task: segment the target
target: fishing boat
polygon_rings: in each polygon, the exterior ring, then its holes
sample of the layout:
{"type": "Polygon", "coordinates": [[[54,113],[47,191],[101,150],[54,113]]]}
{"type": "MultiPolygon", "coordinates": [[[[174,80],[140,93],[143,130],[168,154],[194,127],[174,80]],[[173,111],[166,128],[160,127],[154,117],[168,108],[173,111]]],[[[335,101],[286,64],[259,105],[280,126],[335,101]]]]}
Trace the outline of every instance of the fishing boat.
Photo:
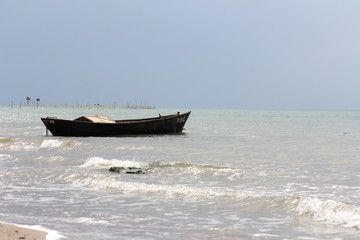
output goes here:
{"type": "Polygon", "coordinates": [[[46,132],[50,131],[53,136],[84,136],[82,137],[91,136],[111,136],[134,135],[170,134],[181,133],[189,116],[191,111],[187,112],[183,113],[178,112],[177,114],[161,116],[160,113],[158,117],[141,119],[115,120],[112,119],[107,116],[100,115],[92,116],[82,116],[73,120],[59,119],[55,117],[40,118],[46,127],[46,132]]]}

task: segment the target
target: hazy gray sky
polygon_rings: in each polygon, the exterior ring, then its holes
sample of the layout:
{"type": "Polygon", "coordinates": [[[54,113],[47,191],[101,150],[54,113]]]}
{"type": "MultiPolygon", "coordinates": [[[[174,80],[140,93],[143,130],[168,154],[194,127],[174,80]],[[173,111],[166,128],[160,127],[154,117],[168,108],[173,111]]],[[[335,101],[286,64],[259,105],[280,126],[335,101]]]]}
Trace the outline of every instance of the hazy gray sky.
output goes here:
{"type": "Polygon", "coordinates": [[[110,106],[116,101],[118,106],[128,104],[145,104],[163,108],[188,108],[293,109],[314,109],[335,110],[360,109],[360,0],[354,0],[164,0],[75,0],[43,1],[39,0],[19,1],[0,0],[0,105],[18,104],[28,96],[33,99],[40,98],[42,103],[48,106],[76,105],[78,100],[81,105],[100,103],[110,106]]]}

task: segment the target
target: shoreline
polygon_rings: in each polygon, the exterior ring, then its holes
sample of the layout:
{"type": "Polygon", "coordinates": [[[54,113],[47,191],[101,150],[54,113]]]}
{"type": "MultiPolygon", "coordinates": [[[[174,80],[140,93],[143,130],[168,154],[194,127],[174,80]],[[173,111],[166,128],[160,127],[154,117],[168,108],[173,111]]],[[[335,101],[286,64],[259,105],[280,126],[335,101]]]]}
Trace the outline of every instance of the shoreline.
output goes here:
{"type": "Polygon", "coordinates": [[[46,240],[46,237],[49,233],[43,230],[39,230],[29,227],[8,223],[0,222],[0,239],[5,240],[21,240],[19,239],[28,240],[46,240]]]}
{"type": "Polygon", "coordinates": [[[37,225],[32,226],[22,225],[13,224],[13,223],[0,222],[0,239],[3,240],[55,240],[60,239],[65,237],[61,235],[56,231],[49,230],[37,225]]]}

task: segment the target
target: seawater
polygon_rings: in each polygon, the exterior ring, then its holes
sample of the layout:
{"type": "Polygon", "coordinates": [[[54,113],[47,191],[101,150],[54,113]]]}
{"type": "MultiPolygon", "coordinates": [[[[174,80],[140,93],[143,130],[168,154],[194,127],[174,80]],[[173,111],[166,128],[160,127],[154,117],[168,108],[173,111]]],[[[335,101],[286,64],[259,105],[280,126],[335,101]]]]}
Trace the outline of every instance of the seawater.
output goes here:
{"type": "Polygon", "coordinates": [[[62,137],[46,136],[40,117],[53,116],[61,118],[74,119],[82,115],[107,115],[115,119],[150,117],[180,111],[178,109],[127,110],[77,109],[52,108],[30,109],[0,107],[0,221],[50,229],[69,239],[300,239],[360,239],[360,111],[279,111],[209,110],[193,109],[182,135],[171,135],[127,137],[62,137]],[[144,174],[113,173],[108,170],[111,166],[146,169],[144,174]]]}

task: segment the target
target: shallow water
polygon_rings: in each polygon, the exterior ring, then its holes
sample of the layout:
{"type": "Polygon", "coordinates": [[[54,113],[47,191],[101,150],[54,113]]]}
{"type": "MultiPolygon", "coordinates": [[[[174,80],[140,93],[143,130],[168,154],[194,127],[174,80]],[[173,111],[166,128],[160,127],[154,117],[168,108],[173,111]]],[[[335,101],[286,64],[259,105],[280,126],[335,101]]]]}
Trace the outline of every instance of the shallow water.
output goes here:
{"type": "Polygon", "coordinates": [[[40,117],[53,116],[72,119],[82,115],[107,115],[115,119],[148,117],[176,113],[178,109],[132,110],[36,109],[22,109],[1,107],[0,115],[0,220],[25,225],[37,225],[57,231],[69,239],[266,239],[358,239],[360,223],[359,161],[360,155],[360,111],[284,111],[204,110],[192,110],[183,135],[173,135],[128,137],[83,138],[46,136],[40,117]],[[126,168],[142,168],[145,174],[127,174],[126,168]],[[122,167],[126,170],[117,173],[107,171],[112,166],[122,167]]]}

